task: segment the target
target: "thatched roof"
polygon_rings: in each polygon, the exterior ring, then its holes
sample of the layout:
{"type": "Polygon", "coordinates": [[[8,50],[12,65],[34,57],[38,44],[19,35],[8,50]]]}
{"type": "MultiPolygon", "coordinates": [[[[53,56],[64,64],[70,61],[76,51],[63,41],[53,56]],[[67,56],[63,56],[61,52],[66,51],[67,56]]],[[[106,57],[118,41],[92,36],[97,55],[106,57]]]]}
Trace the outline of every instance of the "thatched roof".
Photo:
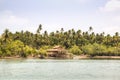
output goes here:
{"type": "Polygon", "coordinates": [[[48,49],[47,52],[58,52],[60,50],[58,49],[48,49]]]}
{"type": "Polygon", "coordinates": [[[62,46],[58,46],[60,45],[53,47],[53,49],[62,49],[62,46]]]}
{"type": "Polygon", "coordinates": [[[56,52],[64,50],[65,49],[60,46],[56,46],[51,49],[48,49],[47,52],[56,52]]]}

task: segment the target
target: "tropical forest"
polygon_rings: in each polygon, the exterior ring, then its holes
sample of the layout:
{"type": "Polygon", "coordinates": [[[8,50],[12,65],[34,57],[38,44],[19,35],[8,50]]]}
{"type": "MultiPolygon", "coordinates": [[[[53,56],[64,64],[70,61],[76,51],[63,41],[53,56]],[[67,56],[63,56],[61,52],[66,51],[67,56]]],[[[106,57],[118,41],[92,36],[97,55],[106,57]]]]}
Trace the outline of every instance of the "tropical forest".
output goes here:
{"type": "Polygon", "coordinates": [[[81,29],[77,30],[71,29],[67,31],[64,30],[64,28],[61,28],[61,29],[54,32],[47,33],[49,32],[45,31],[42,33],[41,33],[43,26],[40,24],[36,30],[36,33],[34,33],[27,31],[23,31],[23,30],[19,32],[17,31],[14,33],[10,32],[9,29],[5,29],[3,33],[0,36],[0,58],[9,57],[14,57],[18,56],[23,58],[27,58],[28,56],[32,56],[37,57],[35,56],[41,55],[48,56],[47,53],[47,49],[53,48],[54,46],[59,45],[63,47],[70,53],[73,55],[87,55],[91,57],[96,56],[120,56],[120,37],[118,32],[117,32],[113,35],[107,34],[106,36],[105,32],[99,33],[97,33],[93,32],[93,27],[89,27],[88,31],[81,31],[81,29]]]}

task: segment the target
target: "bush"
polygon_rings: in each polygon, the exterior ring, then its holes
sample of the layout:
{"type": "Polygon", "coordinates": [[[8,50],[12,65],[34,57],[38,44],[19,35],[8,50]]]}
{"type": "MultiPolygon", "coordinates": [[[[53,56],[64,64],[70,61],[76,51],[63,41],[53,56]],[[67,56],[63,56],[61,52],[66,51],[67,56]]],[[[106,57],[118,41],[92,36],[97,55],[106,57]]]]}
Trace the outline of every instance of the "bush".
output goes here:
{"type": "Polygon", "coordinates": [[[23,50],[24,52],[27,56],[33,54],[34,52],[33,48],[28,46],[25,46],[23,50]]]}
{"type": "Polygon", "coordinates": [[[104,55],[105,56],[107,52],[107,50],[106,46],[105,46],[101,44],[94,43],[93,46],[93,53],[94,55],[103,56],[104,55]]]}
{"type": "Polygon", "coordinates": [[[94,53],[93,49],[93,45],[89,44],[82,47],[82,49],[83,53],[89,55],[93,55],[94,53]]]}
{"type": "Polygon", "coordinates": [[[76,55],[78,55],[82,54],[81,48],[80,50],[79,47],[75,45],[73,46],[71,47],[73,48],[70,48],[69,52],[72,53],[76,55]]]}
{"type": "Polygon", "coordinates": [[[45,55],[46,54],[46,50],[41,48],[39,50],[39,54],[45,55]]]}
{"type": "Polygon", "coordinates": [[[101,56],[106,55],[107,51],[107,50],[106,46],[100,44],[94,43],[93,45],[89,44],[90,45],[86,45],[82,47],[82,51],[86,54],[90,55],[91,56],[101,56]]]}
{"type": "Polygon", "coordinates": [[[111,56],[120,56],[120,48],[116,47],[109,47],[108,50],[108,54],[111,56]]]}
{"type": "Polygon", "coordinates": [[[23,42],[22,42],[18,40],[14,41],[13,40],[10,44],[9,43],[7,47],[10,51],[12,55],[20,55],[21,52],[24,46],[23,42]]]}
{"type": "Polygon", "coordinates": [[[0,49],[0,57],[2,57],[2,51],[0,49]]]}
{"type": "Polygon", "coordinates": [[[37,52],[38,54],[46,56],[47,54],[47,49],[51,48],[49,47],[51,46],[42,46],[37,52]]]}

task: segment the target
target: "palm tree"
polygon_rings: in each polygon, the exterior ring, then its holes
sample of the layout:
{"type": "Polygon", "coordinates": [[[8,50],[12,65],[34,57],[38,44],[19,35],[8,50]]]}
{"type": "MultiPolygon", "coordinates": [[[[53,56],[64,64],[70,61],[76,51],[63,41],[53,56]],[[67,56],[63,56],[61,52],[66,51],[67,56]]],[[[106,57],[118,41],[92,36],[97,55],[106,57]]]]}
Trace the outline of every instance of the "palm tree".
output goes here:
{"type": "Polygon", "coordinates": [[[61,27],[61,33],[65,32],[64,31],[63,27],[62,29],[61,27]]]}
{"type": "Polygon", "coordinates": [[[105,43],[108,47],[110,45],[111,39],[111,38],[110,34],[106,34],[108,35],[105,37],[106,39],[105,43]]]}
{"type": "Polygon", "coordinates": [[[120,40],[119,37],[119,33],[117,31],[113,37],[113,41],[116,47],[117,45],[117,48],[120,40]]]}
{"type": "Polygon", "coordinates": [[[40,23],[39,28],[39,30],[42,30],[42,25],[40,23]]]}
{"type": "Polygon", "coordinates": [[[81,34],[81,30],[78,30],[77,33],[79,36],[81,34]]]}
{"type": "Polygon", "coordinates": [[[95,33],[93,31],[90,35],[90,43],[92,43],[92,45],[95,41],[95,33]]]}
{"type": "Polygon", "coordinates": [[[42,29],[42,25],[40,24],[37,30],[37,34],[40,34],[40,32],[42,29]]]}
{"type": "Polygon", "coordinates": [[[56,33],[52,32],[51,31],[50,36],[54,37],[52,36],[55,36],[55,34],[56,33]]]}
{"type": "Polygon", "coordinates": [[[45,38],[48,37],[48,32],[46,31],[44,31],[44,36],[45,38]]]}
{"type": "Polygon", "coordinates": [[[59,34],[59,31],[57,29],[56,34],[59,34]]]}
{"type": "Polygon", "coordinates": [[[3,34],[5,44],[9,38],[9,29],[5,29],[4,33],[3,34]]]}
{"type": "Polygon", "coordinates": [[[89,28],[89,32],[91,32],[93,29],[91,25],[89,28]]]}
{"type": "Polygon", "coordinates": [[[119,36],[119,33],[117,32],[116,31],[115,36],[119,36]]]}

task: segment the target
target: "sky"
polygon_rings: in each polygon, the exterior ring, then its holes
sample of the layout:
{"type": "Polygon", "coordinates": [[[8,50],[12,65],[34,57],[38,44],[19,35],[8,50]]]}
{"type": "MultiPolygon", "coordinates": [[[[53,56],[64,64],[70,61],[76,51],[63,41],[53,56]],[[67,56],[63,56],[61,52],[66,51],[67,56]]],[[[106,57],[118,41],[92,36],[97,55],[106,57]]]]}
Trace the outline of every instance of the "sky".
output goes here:
{"type": "Polygon", "coordinates": [[[40,23],[41,24],[42,24],[43,31],[47,30],[49,32],[59,30],[64,27],[64,31],[66,31],[73,28],[76,30],[80,29],[80,30],[84,31],[88,31],[89,27],[92,26],[94,32],[99,33],[105,32],[107,34],[113,34],[116,32],[120,32],[120,0],[0,0],[0,34],[2,34],[6,28],[13,32],[24,30],[25,31],[27,30],[35,33],[40,23]]]}

